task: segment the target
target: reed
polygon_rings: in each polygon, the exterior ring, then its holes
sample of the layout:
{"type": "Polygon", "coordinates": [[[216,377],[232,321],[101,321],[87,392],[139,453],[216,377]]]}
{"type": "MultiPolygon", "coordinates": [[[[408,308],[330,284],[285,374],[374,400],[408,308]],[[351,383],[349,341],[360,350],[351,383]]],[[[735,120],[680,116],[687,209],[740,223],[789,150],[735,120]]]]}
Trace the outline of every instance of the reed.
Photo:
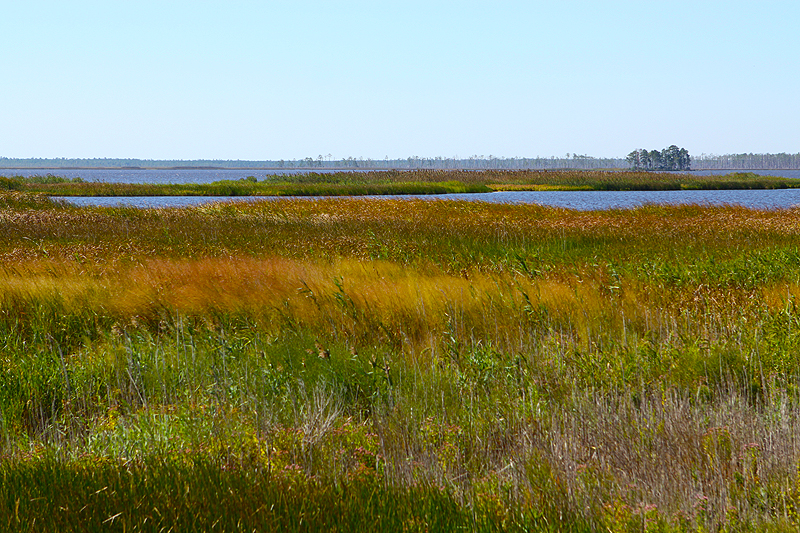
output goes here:
{"type": "Polygon", "coordinates": [[[373,195],[412,195],[489,192],[496,190],[596,190],[600,191],[641,190],[726,189],[769,189],[798,187],[797,180],[742,172],[716,176],[635,171],[522,171],[494,170],[475,171],[455,170],[411,170],[405,171],[344,172],[279,175],[259,181],[254,177],[244,179],[220,181],[208,184],[132,184],[97,182],[85,182],[79,178],[72,180],[55,176],[12,177],[0,179],[0,189],[36,192],[57,196],[350,196],[373,195]]]}
{"type": "Polygon", "coordinates": [[[795,303],[800,290],[800,211],[688,206],[585,212],[521,205],[344,199],[268,201],[250,204],[215,204],[189,209],[74,208],[16,192],[0,197],[0,476],[0,525],[9,530],[69,530],[83,524],[112,529],[260,530],[338,528],[602,531],[789,531],[798,528],[798,383],[800,319],[795,303]]]}

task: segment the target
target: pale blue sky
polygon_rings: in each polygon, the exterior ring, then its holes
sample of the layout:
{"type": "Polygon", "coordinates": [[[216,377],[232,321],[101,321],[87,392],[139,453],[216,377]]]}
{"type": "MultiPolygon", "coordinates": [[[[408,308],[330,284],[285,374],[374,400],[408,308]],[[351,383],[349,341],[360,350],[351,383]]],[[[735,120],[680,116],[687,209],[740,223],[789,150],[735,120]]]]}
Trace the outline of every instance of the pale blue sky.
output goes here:
{"type": "Polygon", "coordinates": [[[659,149],[675,143],[692,153],[800,152],[800,1],[781,1],[460,1],[275,1],[205,0],[76,1],[6,0],[0,14],[0,157],[125,157],[151,159],[289,159],[319,156],[379,158],[489,155],[509,157],[561,156],[573,152],[601,157],[622,157],[635,148],[659,149]]]}

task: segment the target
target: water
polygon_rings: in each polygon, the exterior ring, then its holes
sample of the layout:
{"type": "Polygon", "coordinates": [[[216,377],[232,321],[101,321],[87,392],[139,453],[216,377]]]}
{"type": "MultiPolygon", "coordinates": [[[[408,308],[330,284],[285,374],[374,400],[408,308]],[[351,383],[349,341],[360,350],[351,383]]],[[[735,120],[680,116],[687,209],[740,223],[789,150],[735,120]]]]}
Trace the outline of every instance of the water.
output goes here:
{"type": "MultiPolygon", "coordinates": [[[[800,204],[800,189],[776,189],[772,190],[660,191],[516,191],[485,193],[412,196],[370,196],[366,198],[385,199],[467,200],[500,203],[527,203],[581,210],[601,210],[617,208],[634,208],[649,204],[659,204],[738,205],[758,209],[788,208],[800,204]]],[[[184,207],[222,201],[280,201],[282,197],[223,197],[169,196],[165,197],[66,197],[62,199],[74,204],[84,206],[117,206],[124,205],[141,208],[184,207]]],[[[303,197],[311,201],[315,197],[303,197]]]]}
{"type": "Polygon", "coordinates": [[[250,169],[0,169],[0,176],[22,176],[26,177],[46,175],[50,174],[71,179],[78,177],[86,181],[116,183],[159,184],[210,183],[223,180],[236,180],[252,176],[256,177],[259,181],[281,175],[301,174],[310,172],[327,173],[337,171],[329,169],[287,169],[283,170],[267,169],[256,170],[250,169]]]}
{"type": "Polygon", "coordinates": [[[124,206],[140,208],[157,208],[188,207],[217,202],[226,202],[235,201],[239,202],[258,201],[267,199],[276,200],[280,197],[248,197],[244,196],[236,197],[204,196],[178,196],[136,197],[118,196],[116,197],[52,197],[57,200],[63,200],[74,205],[83,206],[115,207],[124,206]]]}

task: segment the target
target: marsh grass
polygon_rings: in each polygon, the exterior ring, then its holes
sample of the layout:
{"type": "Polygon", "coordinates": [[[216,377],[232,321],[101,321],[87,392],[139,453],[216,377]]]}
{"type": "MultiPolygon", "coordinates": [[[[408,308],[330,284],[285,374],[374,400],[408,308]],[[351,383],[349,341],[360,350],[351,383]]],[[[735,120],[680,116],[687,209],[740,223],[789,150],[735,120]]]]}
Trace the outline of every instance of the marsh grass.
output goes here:
{"type": "Polygon", "coordinates": [[[687,206],[587,212],[518,205],[343,199],[210,205],[187,209],[77,208],[53,204],[42,198],[13,193],[0,198],[0,451],[0,523],[12,530],[68,530],[82,524],[111,529],[286,530],[377,528],[426,531],[443,529],[617,531],[794,530],[798,521],[800,317],[795,302],[800,290],[800,211],[687,206]]]}
{"type": "Polygon", "coordinates": [[[97,182],[85,182],[79,178],[69,179],[49,175],[44,176],[0,178],[0,189],[42,193],[55,196],[351,196],[374,195],[412,195],[490,192],[496,190],[586,190],[607,191],[640,190],[729,189],[769,189],[798,187],[797,180],[742,172],[716,176],[707,176],[679,173],[628,171],[521,171],[488,170],[480,171],[447,170],[394,171],[309,173],[278,175],[259,181],[254,177],[203,184],[132,184],[97,182]]]}
{"type": "Polygon", "coordinates": [[[331,175],[313,174],[296,176],[279,176],[258,182],[255,178],[219,181],[207,184],[150,184],[94,182],[85,182],[79,179],[71,180],[56,177],[4,178],[0,183],[0,189],[27,191],[59,196],[354,196],[377,195],[416,195],[491,192],[490,188],[475,180],[465,183],[452,179],[437,179],[433,176],[412,174],[402,175],[395,173],[367,173],[363,176],[359,173],[336,173],[331,175]]]}

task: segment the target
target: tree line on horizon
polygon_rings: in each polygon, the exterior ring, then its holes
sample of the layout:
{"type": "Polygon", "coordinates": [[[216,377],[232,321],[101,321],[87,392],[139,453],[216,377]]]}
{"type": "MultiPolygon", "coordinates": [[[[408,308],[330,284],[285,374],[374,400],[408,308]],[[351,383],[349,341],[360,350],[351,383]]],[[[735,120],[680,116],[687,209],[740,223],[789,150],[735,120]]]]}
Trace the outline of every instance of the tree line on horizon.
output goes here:
{"type": "MultiPolygon", "coordinates": [[[[435,169],[439,170],[460,169],[542,170],[555,169],[621,169],[636,168],[644,170],[665,170],[664,151],[649,151],[643,149],[632,152],[625,158],[598,158],[587,155],[568,154],[564,157],[509,158],[492,156],[474,155],[466,158],[452,157],[439,157],[427,158],[415,156],[391,159],[353,158],[335,159],[330,155],[287,160],[162,160],[123,158],[16,158],[0,157],[0,168],[12,169],[37,168],[53,169],[74,167],[83,168],[184,168],[188,169],[211,168],[227,168],[312,169],[364,169],[373,170],[396,169],[435,169]]],[[[682,148],[678,148],[678,155],[673,154],[671,145],[667,150],[668,167],[676,160],[686,168],[665,168],[669,170],[744,169],[800,169],[800,153],[756,154],[750,153],[721,155],[705,154],[698,156],[689,156],[688,152],[681,154],[682,148]],[[685,166],[687,156],[690,166],[685,166]]]]}

